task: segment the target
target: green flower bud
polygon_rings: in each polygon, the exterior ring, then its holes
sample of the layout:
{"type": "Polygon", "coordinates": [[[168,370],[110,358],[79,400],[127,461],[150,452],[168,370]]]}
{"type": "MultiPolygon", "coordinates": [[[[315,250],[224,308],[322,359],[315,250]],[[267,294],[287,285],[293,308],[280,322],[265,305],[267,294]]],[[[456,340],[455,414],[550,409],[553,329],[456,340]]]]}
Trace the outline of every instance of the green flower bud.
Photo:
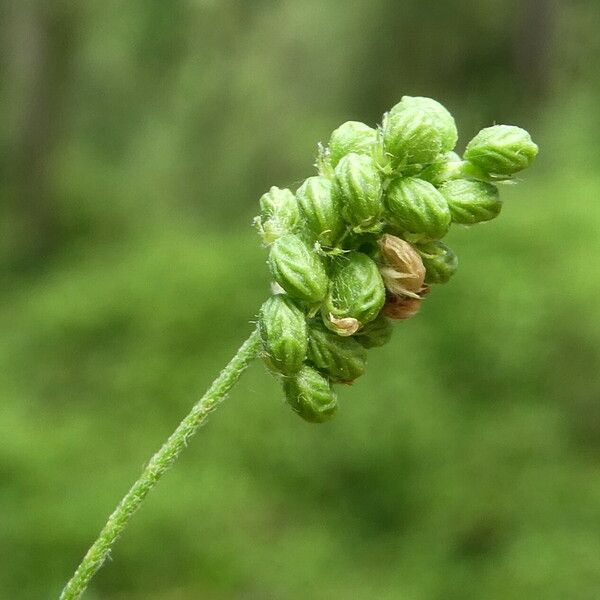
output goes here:
{"type": "Polygon", "coordinates": [[[538,147],[532,140],[528,132],[516,126],[498,125],[482,129],[469,143],[463,157],[487,173],[502,176],[510,176],[530,166],[538,152],[538,147]]]}
{"type": "Polygon", "coordinates": [[[425,283],[446,283],[455,272],[458,266],[458,260],[454,252],[444,243],[438,241],[418,246],[418,250],[421,255],[426,270],[425,283]]]}
{"type": "Polygon", "coordinates": [[[279,294],[271,297],[264,303],[259,314],[259,328],[263,349],[262,358],[270,369],[284,375],[293,375],[300,370],[307,353],[307,328],[305,316],[301,310],[295,306],[292,300],[285,295],[279,294]]]}
{"type": "Polygon", "coordinates": [[[439,191],[429,182],[416,178],[398,178],[391,182],[386,195],[386,204],[390,224],[411,241],[423,241],[439,239],[447,233],[451,220],[450,210],[446,201],[439,191]]]}
{"type": "Polygon", "coordinates": [[[375,262],[365,254],[358,252],[351,252],[339,258],[332,274],[329,293],[322,310],[322,314],[325,325],[339,335],[346,336],[351,335],[356,332],[359,327],[375,319],[385,302],[385,287],[377,266],[375,262]]]}
{"type": "Polygon", "coordinates": [[[463,161],[457,153],[450,152],[444,155],[444,160],[434,163],[430,165],[419,173],[418,177],[431,183],[435,186],[439,186],[448,181],[459,179],[473,179],[486,181],[490,177],[477,166],[467,161],[463,161]]]}
{"type": "Polygon", "coordinates": [[[317,423],[323,422],[333,417],[337,409],[337,397],[331,386],[330,382],[317,371],[305,364],[296,376],[284,380],[283,385],[287,401],[298,415],[308,422],[317,423]]]}
{"type": "Polygon", "coordinates": [[[298,205],[296,199],[293,194],[289,189],[282,189],[274,186],[259,199],[261,213],[253,220],[263,240],[264,244],[269,245],[283,235],[290,233],[294,233],[298,225],[300,215],[298,205]]]}
{"type": "Polygon", "coordinates": [[[447,201],[452,217],[452,222],[468,225],[490,220],[498,216],[502,207],[502,202],[497,188],[493,185],[485,182],[460,179],[446,182],[439,190],[447,201]]]}
{"type": "Polygon", "coordinates": [[[343,216],[347,223],[360,230],[365,230],[376,225],[383,214],[382,185],[381,176],[371,157],[354,153],[350,153],[342,158],[335,169],[336,181],[334,193],[339,199],[343,216]]]}
{"type": "Polygon", "coordinates": [[[332,184],[330,180],[321,176],[308,177],[296,192],[296,196],[307,227],[313,237],[323,247],[334,247],[344,233],[346,228],[337,197],[332,194],[332,184]]]}
{"type": "Polygon", "coordinates": [[[391,109],[391,113],[397,112],[406,108],[418,109],[423,111],[431,117],[434,126],[440,134],[441,142],[441,152],[449,152],[454,148],[458,139],[458,133],[455,121],[449,111],[440,103],[430,98],[404,96],[401,100],[401,102],[391,109]]]}
{"type": "Polygon", "coordinates": [[[456,173],[460,173],[461,167],[463,162],[458,155],[453,152],[444,155],[444,160],[441,160],[430,165],[418,173],[418,177],[433,184],[434,186],[438,186],[448,180],[456,178],[456,173]]]}
{"type": "Polygon", "coordinates": [[[308,359],[317,369],[329,377],[331,381],[348,383],[353,381],[364,373],[366,362],[366,350],[352,337],[341,337],[330,331],[318,323],[312,323],[309,328],[308,359]]]}
{"type": "Polygon", "coordinates": [[[393,331],[393,326],[391,321],[382,314],[381,313],[378,317],[364,326],[353,339],[360,343],[366,349],[383,346],[390,341],[393,331]]]}
{"type": "Polygon", "coordinates": [[[341,125],[332,133],[329,144],[329,150],[331,163],[335,167],[341,159],[343,157],[351,153],[370,155],[373,148],[377,142],[377,131],[362,122],[352,121],[348,121],[341,125]]]}
{"type": "Polygon", "coordinates": [[[392,156],[401,169],[406,165],[417,164],[425,164],[434,162],[442,150],[442,135],[436,125],[436,121],[430,113],[417,106],[399,103],[384,117],[383,128],[383,137],[385,151],[392,156]]]}
{"type": "Polygon", "coordinates": [[[271,247],[268,262],[273,278],[292,298],[304,301],[310,304],[315,304],[321,302],[327,294],[328,284],[328,277],[323,263],[318,255],[313,251],[296,235],[285,235],[274,242],[271,247]]]}

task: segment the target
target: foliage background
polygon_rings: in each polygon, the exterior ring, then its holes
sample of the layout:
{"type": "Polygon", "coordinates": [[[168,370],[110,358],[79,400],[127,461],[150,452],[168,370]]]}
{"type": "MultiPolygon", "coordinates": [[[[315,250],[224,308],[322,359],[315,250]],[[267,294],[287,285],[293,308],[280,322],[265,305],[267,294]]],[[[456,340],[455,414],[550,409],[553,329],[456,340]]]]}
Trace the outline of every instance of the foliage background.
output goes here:
{"type": "Polygon", "coordinates": [[[600,409],[599,147],[598,64],[600,15],[594,0],[464,0],[455,4],[430,0],[253,0],[144,0],[89,2],[3,0],[0,11],[0,598],[54,598],[129,482],[245,337],[268,286],[264,252],[249,225],[259,196],[272,184],[294,186],[311,173],[315,143],[348,118],[373,122],[403,94],[435,96],[453,110],[462,132],[461,147],[481,127],[501,121],[529,128],[543,151],[522,185],[506,189],[503,217],[489,225],[453,231],[450,240],[462,262],[454,281],[431,294],[418,318],[399,324],[392,344],[371,353],[368,374],[342,393],[339,418],[325,426],[308,427],[286,408],[276,384],[257,363],[145,504],[87,596],[114,600],[357,598],[416,600],[596,599],[600,588],[600,409]]]}

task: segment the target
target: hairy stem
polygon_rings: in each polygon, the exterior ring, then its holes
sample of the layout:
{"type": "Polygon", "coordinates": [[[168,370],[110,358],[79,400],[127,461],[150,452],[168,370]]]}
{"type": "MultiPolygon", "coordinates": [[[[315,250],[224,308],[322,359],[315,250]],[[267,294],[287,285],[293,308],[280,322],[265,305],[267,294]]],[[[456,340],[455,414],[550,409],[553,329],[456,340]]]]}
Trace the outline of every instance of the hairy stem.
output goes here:
{"type": "Polygon", "coordinates": [[[80,598],[86,589],[91,579],[109,556],[114,544],[126,526],[129,520],[149,492],[172,465],[186,445],[189,439],[205,421],[208,415],[223,401],[242,373],[256,356],[259,345],[259,337],[256,329],[239,349],[237,353],[219,375],[202,398],[195,405],[163,445],[150,460],[137,481],[136,481],[111,515],[98,537],[86,554],[74,574],[61,593],[60,600],[74,600],[80,598]]]}

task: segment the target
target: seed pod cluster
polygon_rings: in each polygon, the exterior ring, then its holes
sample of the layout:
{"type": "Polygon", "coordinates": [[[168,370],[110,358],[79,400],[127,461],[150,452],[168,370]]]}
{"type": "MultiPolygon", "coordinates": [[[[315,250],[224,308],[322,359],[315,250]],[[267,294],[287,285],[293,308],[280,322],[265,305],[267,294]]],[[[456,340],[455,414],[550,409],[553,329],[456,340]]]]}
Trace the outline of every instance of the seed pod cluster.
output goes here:
{"type": "Polygon", "coordinates": [[[383,118],[382,125],[374,128],[357,121],[347,121],[333,132],[327,146],[319,145],[316,174],[306,179],[295,192],[274,187],[260,198],[260,214],[254,221],[269,252],[268,263],[277,292],[264,303],[259,315],[262,356],[269,370],[281,380],[285,398],[293,410],[308,422],[322,422],[332,417],[338,408],[334,384],[350,384],[365,372],[367,350],[385,345],[390,340],[394,322],[415,315],[432,285],[448,282],[458,267],[457,256],[442,240],[453,224],[469,226],[496,218],[502,206],[497,185],[529,166],[539,150],[527,132],[519,127],[499,125],[484,129],[469,142],[463,158],[454,151],[458,136],[454,119],[446,108],[433,99],[405,96],[383,118]]]}

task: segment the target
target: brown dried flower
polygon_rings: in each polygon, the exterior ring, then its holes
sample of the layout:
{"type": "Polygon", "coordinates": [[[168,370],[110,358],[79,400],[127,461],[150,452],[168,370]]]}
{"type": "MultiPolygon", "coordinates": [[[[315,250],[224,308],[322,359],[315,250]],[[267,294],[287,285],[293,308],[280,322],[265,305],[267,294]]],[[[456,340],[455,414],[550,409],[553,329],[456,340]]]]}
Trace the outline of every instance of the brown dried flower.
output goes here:
{"type": "Polygon", "coordinates": [[[360,322],[355,318],[351,317],[337,318],[330,313],[326,319],[324,319],[324,324],[330,329],[339,335],[345,337],[354,335],[360,327],[360,322]]]}
{"type": "Polygon", "coordinates": [[[398,320],[408,319],[417,313],[421,305],[422,300],[418,298],[394,296],[390,296],[386,301],[382,311],[385,316],[391,319],[398,320]]]}
{"type": "Polygon", "coordinates": [[[393,296],[404,296],[414,299],[419,299],[425,276],[425,268],[419,254],[411,244],[395,236],[385,233],[378,242],[382,263],[379,269],[387,289],[393,296]]]}

